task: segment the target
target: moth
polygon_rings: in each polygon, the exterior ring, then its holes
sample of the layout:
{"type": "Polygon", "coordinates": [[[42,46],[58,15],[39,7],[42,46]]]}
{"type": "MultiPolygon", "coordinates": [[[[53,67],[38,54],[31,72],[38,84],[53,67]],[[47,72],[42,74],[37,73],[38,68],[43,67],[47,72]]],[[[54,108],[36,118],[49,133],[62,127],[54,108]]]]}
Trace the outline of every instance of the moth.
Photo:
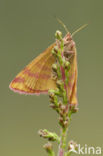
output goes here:
{"type": "MultiPolygon", "coordinates": [[[[54,56],[53,56],[51,52],[54,47],[57,44],[55,43],[54,43],[51,45],[43,52],[31,62],[18,74],[17,75],[10,84],[9,87],[9,88],[15,92],[17,92],[23,94],[39,95],[43,93],[47,94],[49,89],[56,89],[56,82],[52,79],[51,75],[52,71],[52,64],[56,61],[54,56]]],[[[81,27],[71,35],[67,29],[67,33],[63,40],[69,44],[70,44],[66,50],[66,51],[70,52],[69,56],[71,56],[70,66],[69,75],[69,81],[67,89],[68,89],[68,95],[69,103],[75,105],[77,104],[77,53],[75,43],[72,38],[73,35],[78,31],[84,27],[85,27],[85,25],[81,27]]],[[[63,26],[66,28],[64,24],[63,26]]]]}

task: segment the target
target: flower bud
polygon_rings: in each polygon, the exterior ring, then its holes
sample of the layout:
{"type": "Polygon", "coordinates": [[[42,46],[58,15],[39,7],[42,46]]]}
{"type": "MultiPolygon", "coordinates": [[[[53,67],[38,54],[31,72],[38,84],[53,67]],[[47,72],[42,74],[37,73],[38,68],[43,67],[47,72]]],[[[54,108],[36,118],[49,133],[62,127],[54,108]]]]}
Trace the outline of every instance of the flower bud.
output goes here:
{"type": "Polygon", "coordinates": [[[54,48],[54,52],[57,53],[58,53],[58,46],[55,46],[54,48]]]}
{"type": "Polygon", "coordinates": [[[60,121],[58,122],[63,123],[63,119],[60,115],[59,120],[60,121]]]}
{"type": "MultiPolygon", "coordinates": [[[[53,103],[49,105],[51,106],[50,107],[54,109],[56,109],[56,107],[53,103]]],[[[52,102],[51,100],[50,102],[52,102]]]]}
{"type": "Polygon", "coordinates": [[[79,112],[78,111],[77,105],[70,105],[69,110],[71,110],[72,114],[73,113],[79,112]]]}
{"type": "Polygon", "coordinates": [[[63,123],[65,128],[68,127],[68,121],[64,121],[64,123],[63,123]]]}
{"type": "Polygon", "coordinates": [[[50,98],[54,98],[55,95],[54,92],[49,91],[49,96],[50,98]]]}
{"type": "Polygon", "coordinates": [[[51,54],[55,56],[53,57],[57,57],[57,54],[54,50],[53,48],[51,52],[53,53],[51,54]]]}
{"type": "Polygon", "coordinates": [[[55,35],[58,40],[62,40],[62,34],[58,29],[55,34],[55,35]]]}
{"type": "Polygon", "coordinates": [[[63,85],[63,81],[61,80],[57,80],[56,85],[57,83],[57,87],[61,89],[63,85]]]}
{"type": "Polygon", "coordinates": [[[57,76],[57,72],[53,71],[52,70],[51,78],[56,81],[58,77],[57,76]]]}
{"type": "Polygon", "coordinates": [[[52,149],[52,144],[49,142],[43,146],[44,148],[44,150],[45,148],[47,152],[50,153],[51,153],[52,149]]]}
{"type": "Polygon", "coordinates": [[[52,67],[52,69],[55,73],[57,70],[57,64],[53,64],[52,67]]]}
{"type": "Polygon", "coordinates": [[[60,109],[62,104],[63,105],[62,101],[60,101],[59,100],[58,105],[60,109]]]}
{"type": "Polygon", "coordinates": [[[64,63],[64,68],[69,70],[70,66],[70,62],[65,60],[63,63],[64,63]]]}
{"type": "Polygon", "coordinates": [[[39,130],[38,135],[39,133],[40,137],[46,138],[48,135],[48,131],[46,130],[41,130],[43,129],[39,130]]]}

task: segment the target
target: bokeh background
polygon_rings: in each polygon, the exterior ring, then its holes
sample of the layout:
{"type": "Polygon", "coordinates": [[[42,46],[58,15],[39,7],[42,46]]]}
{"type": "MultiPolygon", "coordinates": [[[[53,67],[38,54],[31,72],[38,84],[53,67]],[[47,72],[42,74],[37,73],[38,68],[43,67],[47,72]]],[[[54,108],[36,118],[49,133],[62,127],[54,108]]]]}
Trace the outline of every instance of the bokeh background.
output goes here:
{"type": "MultiPolygon", "coordinates": [[[[34,96],[19,95],[10,91],[8,87],[10,82],[21,69],[25,67],[30,61],[48,47],[55,39],[54,34],[57,29],[61,30],[65,35],[65,31],[57,21],[55,17],[56,16],[62,20],[67,26],[71,33],[72,32],[82,25],[88,22],[89,26],[74,36],[74,39],[76,43],[78,56],[78,70],[79,74],[78,79],[78,90],[79,112],[73,116],[72,122],[68,134],[68,140],[73,139],[82,146],[86,144],[89,146],[103,146],[103,1],[101,0],[42,0],[0,0],[0,89],[0,156],[45,156],[46,154],[42,146],[46,141],[38,136],[37,131],[42,128],[46,128],[59,134],[58,116],[53,110],[49,108],[49,100],[48,95],[34,96]]],[[[54,143],[54,149],[57,150],[57,145],[54,143]]]]}

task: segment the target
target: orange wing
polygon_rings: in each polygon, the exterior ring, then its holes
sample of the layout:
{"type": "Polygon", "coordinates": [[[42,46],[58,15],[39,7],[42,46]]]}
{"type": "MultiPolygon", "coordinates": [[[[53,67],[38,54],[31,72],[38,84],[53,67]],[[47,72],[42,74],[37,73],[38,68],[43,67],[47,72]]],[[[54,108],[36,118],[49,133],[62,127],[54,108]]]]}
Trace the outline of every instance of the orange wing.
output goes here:
{"type": "MultiPolygon", "coordinates": [[[[16,92],[20,93],[29,94],[33,94],[48,93],[48,90],[51,89],[56,89],[56,85],[55,81],[51,78],[51,67],[52,65],[55,61],[55,59],[51,52],[51,51],[55,45],[55,43],[49,47],[42,53],[36,58],[20,72],[16,77],[10,84],[10,89],[16,92]]],[[[77,90],[77,62],[76,53],[76,49],[74,46],[74,51],[75,53],[73,57],[71,58],[69,74],[69,81],[67,89],[68,99],[69,99],[69,103],[75,105],[73,104],[77,104],[77,98],[76,94],[77,90]]]]}
{"type": "Polygon", "coordinates": [[[55,61],[55,59],[51,52],[55,44],[55,43],[49,47],[42,53],[36,58],[20,72],[16,77],[10,84],[9,88],[16,92],[27,94],[34,94],[47,93],[49,89],[57,88],[55,83],[53,79],[52,81],[51,74],[51,67],[52,65],[55,61]]]}
{"type": "Polygon", "coordinates": [[[77,54],[75,46],[74,48],[74,54],[72,58],[71,59],[70,65],[69,78],[69,83],[67,89],[68,95],[69,103],[73,105],[77,105],[78,101],[77,100],[77,54]]]}

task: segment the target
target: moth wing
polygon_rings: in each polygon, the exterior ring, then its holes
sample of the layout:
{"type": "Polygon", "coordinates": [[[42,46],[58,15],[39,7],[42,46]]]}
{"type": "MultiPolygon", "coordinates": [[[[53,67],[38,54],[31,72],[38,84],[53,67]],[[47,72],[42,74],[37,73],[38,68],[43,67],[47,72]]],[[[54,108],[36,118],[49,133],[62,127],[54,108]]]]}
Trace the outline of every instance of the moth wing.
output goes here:
{"type": "Polygon", "coordinates": [[[10,89],[16,92],[27,94],[32,94],[47,93],[48,91],[48,89],[55,88],[55,84],[51,77],[51,67],[53,63],[54,61],[55,63],[55,59],[51,52],[51,51],[55,45],[55,43],[49,47],[42,53],[37,57],[21,71],[10,84],[10,89]]]}
{"type": "Polygon", "coordinates": [[[73,57],[72,58],[70,67],[69,76],[69,82],[67,90],[68,90],[68,95],[69,103],[73,105],[77,105],[78,102],[77,97],[77,73],[78,75],[77,70],[77,54],[75,46],[74,48],[74,52],[75,52],[73,57]]]}

